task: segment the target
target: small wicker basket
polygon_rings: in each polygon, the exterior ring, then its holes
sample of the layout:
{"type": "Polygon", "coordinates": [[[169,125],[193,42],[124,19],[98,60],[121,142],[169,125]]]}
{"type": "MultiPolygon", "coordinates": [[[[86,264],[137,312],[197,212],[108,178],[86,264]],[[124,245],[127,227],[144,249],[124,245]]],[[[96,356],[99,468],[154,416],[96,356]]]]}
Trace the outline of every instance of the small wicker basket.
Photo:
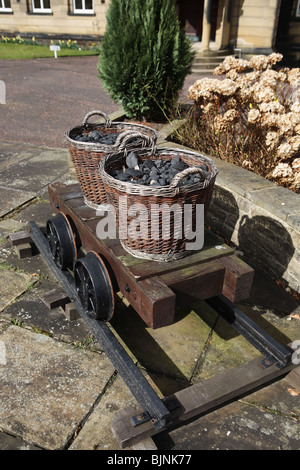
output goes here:
{"type": "MultiPolygon", "coordinates": [[[[148,186],[120,181],[111,176],[112,170],[120,170],[124,165],[127,152],[122,150],[116,154],[108,156],[102,160],[99,166],[100,174],[106,190],[108,202],[113,205],[116,213],[116,220],[119,231],[120,242],[126,251],[136,257],[158,261],[170,261],[181,258],[190,253],[186,248],[187,239],[185,235],[186,221],[183,221],[184,205],[191,204],[191,229],[195,234],[196,204],[204,204],[204,215],[207,213],[218,171],[212,160],[205,155],[191,151],[174,148],[144,148],[136,152],[140,163],[149,158],[154,161],[158,159],[170,161],[175,156],[179,156],[189,167],[176,175],[170,185],[158,187],[148,186]],[[134,218],[129,208],[134,205],[136,209],[142,203],[141,209],[146,208],[144,223],[144,230],[140,237],[132,237],[124,228],[125,224],[128,229],[134,218]],[[204,163],[208,167],[209,175],[204,181],[182,185],[179,185],[180,181],[190,174],[204,172],[199,168],[195,168],[204,163]],[[164,216],[170,216],[170,209],[175,203],[182,217],[171,217],[169,229],[169,237],[165,237],[163,232],[164,216]],[[158,210],[155,220],[155,228],[153,224],[152,210],[158,210]],[[183,234],[179,238],[178,234],[183,234]]],[[[125,144],[125,139],[121,148],[125,144]]]]}
{"type": "Polygon", "coordinates": [[[133,137],[131,142],[127,144],[127,148],[135,149],[143,145],[153,145],[157,139],[157,131],[147,126],[125,122],[111,122],[107,115],[100,111],[95,110],[88,113],[84,118],[82,124],[69,129],[65,134],[72,162],[82,191],[84,196],[85,203],[89,206],[96,209],[100,205],[107,204],[107,199],[105,190],[99,172],[99,164],[102,159],[109,154],[117,152],[123,139],[132,133],[136,133],[147,136],[142,140],[138,137],[133,137]],[[107,135],[111,133],[118,133],[117,139],[113,145],[109,145],[98,143],[76,141],[75,137],[82,134],[82,132],[89,133],[94,130],[97,130],[107,135]],[[89,123],[88,119],[95,115],[103,117],[105,121],[104,123],[89,123]]]}

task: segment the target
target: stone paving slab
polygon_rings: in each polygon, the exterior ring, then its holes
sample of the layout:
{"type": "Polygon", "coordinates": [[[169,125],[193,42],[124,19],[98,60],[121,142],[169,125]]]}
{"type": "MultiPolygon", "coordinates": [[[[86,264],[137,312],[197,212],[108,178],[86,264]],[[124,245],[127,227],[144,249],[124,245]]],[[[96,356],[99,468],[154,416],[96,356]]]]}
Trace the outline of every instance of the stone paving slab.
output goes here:
{"type": "Polygon", "coordinates": [[[2,186],[1,184],[0,189],[0,198],[1,202],[0,209],[0,217],[4,216],[15,209],[33,200],[36,196],[35,192],[24,190],[11,188],[7,186],[2,186]]]}
{"type": "Polygon", "coordinates": [[[90,344],[96,350],[100,350],[99,345],[92,340],[92,335],[82,320],[80,319],[72,321],[67,320],[63,308],[59,307],[50,310],[41,299],[43,295],[57,287],[58,285],[45,279],[43,282],[38,282],[34,288],[29,290],[7,307],[1,314],[2,321],[10,322],[15,321],[45,333],[59,340],[72,343],[90,344]]]}
{"type": "Polygon", "coordinates": [[[46,186],[50,183],[64,175],[68,170],[68,164],[67,159],[64,159],[64,152],[60,149],[40,148],[39,154],[30,157],[16,163],[1,171],[0,172],[0,180],[3,187],[38,193],[40,189],[46,186]]]}
{"type": "MultiPolygon", "coordinates": [[[[216,322],[204,355],[202,360],[199,365],[199,369],[197,375],[195,373],[195,381],[202,381],[210,378],[224,371],[229,368],[238,366],[260,356],[260,354],[245,338],[237,333],[226,321],[219,317],[216,322]]],[[[268,309],[257,309],[254,307],[244,305],[240,305],[241,310],[262,329],[282,345],[285,346],[300,338],[300,321],[288,316],[281,318],[268,309]]]]}
{"type": "Polygon", "coordinates": [[[6,238],[10,233],[20,231],[24,229],[27,224],[28,223],[24,223],[11,219],[4,219],[0,221],[0,240],[6,238]]]}
{"type": "Polygon", "coordinates": [[[299,413],[299,397],[290,395],[287,390],[289,385],[283,379],[261,390],[197,419],[183,427],[172,430],[168,433],[161,433],[153,438],[157,446],[167,450],[177,451],[186,450],[300,450],[300,428],[298,419],[299,413]]]}
{"type": "MultiPolygon", "coordinates": [[[[0,265],[3,265],[3,269],[12,266],[17,271],[26,273],[30,275],[33,275],[38,278],[46,278],[52,281],[57,283],[56,279],[52,272],[45,263],[42,262],[42,257],[36,253],[31,257],[27,257],[20,259],[17,254],[15,250],[7,239],[3,239],[5,240],[0,247],[0,265]]],[[[26,225],[25,229],[28,227],[26,225]]]]}
{"type": "Polygon", "coordinates": [[[34,278],[30,275],[10,269],[5,269],[6,267],[0,265],[0,312],[11,303],[20,295],[27,290],[29,285],[33,282],[35,282],[34,278]]]}
{"type": "Polygon", "coordinates": [[[29,158],[41,152],[38,146],[34,146],[26,144],[26,145],[19,143],[11,142],[7,141],[3,142],[2,140],[1,144],[0,157],[0,171],[4,170],[10,166],[20,162],[25,159],[29,158]]]}
{"type": "Polygon", "coordinates": [[[19,143],[5,142],[1,142],[0,159],[0,197],[1,201],[0,214],[1,218],[10,212],[28,203],[41,193],[43,188],[52,182],[68,173],[68,151],[65,149],[60,149],[30,145],[26,145],[19,143]]]}
{"type": "Polygon", "coordinates": [[[67,445],[78,427],[86,417],[113,375],[114,369],[106,356],[95,353],[82,349],[76,350],[68,344],[54,340],[46,335],[40,334],[15,326],[11,326],[0,334],[0,341],[5,345],[6,357],[0,367],[0,381],[1,399],[0,416],[1,430],[20,437],[26,441],[45,449],[62,449],[67,445]]]}
{"type": "Polygon", "coordinates": [[[2,432],[0,430],[0,449],[3,450],[12,450],[16,451],[33,450],[43,450],[38,447],[26,442],[21,439],[2,432]]]}
{"type": "Polygon", "coordinates": [[[110,387],[107,388],[100,401],[71,445],[70,444],[69,450],[116,450],[116,451],[120,450],[120,446],[111,429],[111,423],[114,417],[115,413],[129,406],[138,406],[138,404],[121,378],[118,375],[113,381],[110,387]]]}
{"type": "MultiPolygon", "coordinates": [[[[112,325],[129,349],[134,355],[142,366],[154,373],[166,375],[178,381],[188,382],[193,373],[196,361],[203,348],[211,329],[201,319],[190,307],[177,312],[175,321],[172,325],[154,330],[147,328],[142,320],[136,312],[130,307],[123,306],[111,321],[112,325]]],[[[162,393],[167,394],[168,392],[165,388],[162,393]]]]}

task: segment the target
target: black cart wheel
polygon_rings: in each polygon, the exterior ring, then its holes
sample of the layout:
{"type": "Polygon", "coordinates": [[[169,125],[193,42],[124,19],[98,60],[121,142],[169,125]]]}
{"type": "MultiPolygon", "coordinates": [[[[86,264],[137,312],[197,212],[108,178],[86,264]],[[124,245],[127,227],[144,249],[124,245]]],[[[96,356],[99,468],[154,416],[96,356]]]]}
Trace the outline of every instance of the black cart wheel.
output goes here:
{"type": "Polygon", "coordinates": [[[91,315],[97,320],[104,320],[108,321],[112,318],[114,311],[114,296],[112,284],[106,266],[98,254],[92,251],[82,258],[75,261],[74,268],[74,276],[76,289],[84,309],[87,313],[91,315]]]}
{"type": "Polygon", "coordinates": [[[77,256],[77,251],[76,244],[73,232],[70,223],[67,218],[63,213],[58,213],[56,216],[48,220],[46,226],[46,234],[48,242],[51,252],[53,258],[58,267],[63,270],[68,268],[72,268],[75,260],[77,256]]]}

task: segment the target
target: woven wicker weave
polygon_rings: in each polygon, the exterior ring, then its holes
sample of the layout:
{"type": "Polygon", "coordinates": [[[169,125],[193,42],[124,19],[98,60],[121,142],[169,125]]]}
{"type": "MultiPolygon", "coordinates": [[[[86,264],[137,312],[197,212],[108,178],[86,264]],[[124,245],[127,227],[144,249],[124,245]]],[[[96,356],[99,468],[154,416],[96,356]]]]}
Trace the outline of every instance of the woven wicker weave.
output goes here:
{"type": "Polygon", "coordinates": [[[106,156],[119,150],[120,145],[124,138],[133,133],[138,133],[138,136],[132,137],[133,141],[127,144],[128,148],[134,149],[146,144],[151,145],[156,142],[157,136],[156,130],[144,125],[122,122],[111,122],[107,115],[100,111],[95,110],[88,113],[84,118],[82,124],[74,127],[67,131],[65,135],[67,140],[70,154],[75,171],[82,191],[84,196],[85,203],[91,207],[97,209],[98,205],[107,204],[107,199],[105,191],[99,172],[99,162],[106,156]],[[114,145],[108,145],[99,143],[87,142],[82,142],[74,140],[77,135],[81,135],[83,131],[88,133],[93,130],[98,130],[105,134],[114,133],[119,133],[116,141],[114,145]],[[88,120],[92,115],[98,115],[105,119],[105,123],[89,123],[88,120]],[[146,135],[146,140],[140,140],[139,135],[146,135]]]}
{"type": "Polygon", "coordinates": [[[176,175],[169,186],[147,186],[119,181],[109,174],[114,170],[120,169],[124,166],[126,153],[122,151],[114,155],[108,156],[101,161],[99,168],[101,177],[107,193],[107,201],[113,205],[116,212],[116,218],[119,229],[120,241],[124,248],[134,256],[159,261],[169,261],[184,257],[190,252],[186,250],[186,239],[185,235],[187,226],[183,227],[183,220],[184,206],[190,203],[192,210],[191,224],[190,228],[195,234],[196,204],[204,204],[204,216],[207,212],[213,191],[216,176],[218,172],[216,167],[212,160],[203,154],[175,148],[162,148],[154,150],[147,148],[136,152],[140,162],[148,158],[152,160],[160,159],[169,161],[175,156],[179,156],[189,167],[176,175]],[[128,227],[135,217],[130,216],[130,206],[142,203],[147,210],[148,215],[154,210],[158,210],[159,214],[156,220],[156,227],[151,226],[151,217],[147,216],[144,227],[146,229],[142,236],[136,239],[130,236],[124,236],[124,223],[128,227]],[[202,173],[201,169],[195,168],[204,162],[209,170],[209,177],[202,182],[179,185],[180,181],[190,173],[202,173]],[[164,211],[160,209],[162,204],[166,204],[165,216],[169,216],[172,205],[177,204],[181,216],[170,218],[170,236],[167,240],[163,233],[163,227],[164,211]],[[182,234],[181,239],[176,235],[182,234]]]}

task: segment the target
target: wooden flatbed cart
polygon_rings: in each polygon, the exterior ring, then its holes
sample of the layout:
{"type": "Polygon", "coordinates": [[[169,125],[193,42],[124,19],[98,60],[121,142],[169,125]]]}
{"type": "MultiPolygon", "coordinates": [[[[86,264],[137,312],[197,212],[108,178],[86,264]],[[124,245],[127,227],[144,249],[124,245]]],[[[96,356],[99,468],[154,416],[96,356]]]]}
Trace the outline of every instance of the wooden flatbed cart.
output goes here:
{"type": "Polygon", "coordinates": [[[47,221],[46,236],[35,222],[30,222],[30,236],[62,287],[138,402],[141,409],[126,409],[117,415],[113,423],[113,430],[122,448],[130,446],[169,427],[221,405],[234,398],[289,372],[294,366],[291,361],[292,351],[289,346],[282,346],[259,327],[235,306],[234,302],[246,299],[249,295],[255,271],[233,254],[234,250],[225,244],[212,232],[206,230],[204,247],[199,251],[178,260],[169,262],[160,262],[138,259],[127,253],[118,240],[99,240],[96,235],[97,225],[101,217],[96,215],[96,211],[85,204],[79,185],[67,185],[56,183],[49,186],[50,204],[58,214],[47,221]],[[204,300],[227,320],[241,334],[262,353],[261,357],[244,365],[230,370],[203,383],[194,385],[163,399],[159,397],[125,351],[107,324],[114,313],[114,294],[120,291],[150,328],[159,328],[173,323],[176,306],[193,302],[198,299],[204,300]]]}

